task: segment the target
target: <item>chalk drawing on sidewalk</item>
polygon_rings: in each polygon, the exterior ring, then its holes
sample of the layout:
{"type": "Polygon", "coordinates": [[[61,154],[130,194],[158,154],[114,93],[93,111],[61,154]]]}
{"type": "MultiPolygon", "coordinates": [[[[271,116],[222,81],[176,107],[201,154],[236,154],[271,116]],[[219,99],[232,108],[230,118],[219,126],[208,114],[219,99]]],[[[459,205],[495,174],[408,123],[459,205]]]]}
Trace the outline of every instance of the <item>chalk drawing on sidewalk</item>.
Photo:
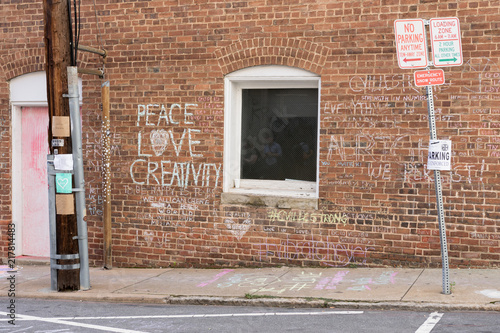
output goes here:
{"type": "Polygon", "coordinates": [[[2,277],[11,275],[12,272],[16,272],[17,273],[21,267],[17,266],[17,267],[12,268],[8,265],[0,265],[0,277],[2,277]]]}
{"type": "Polygon", "coordinates": [[[487,297],[496,299],[500,299],[500,291],[496,289],[484,289],[486,290],[476,291],[476,293],[481,294],[487,297]]]}
{"type": "Polygon", "coordinates": [[[223,271],[214,276],[211,280],[204,282],[201,283],[196,286],[198,287],[204,287],[211,284],[219,279],[223,276],[235,270],[233,269],[224,269],[223,271]]]}
{"type": "Polygon", "coordinates": [[[350,271],[340,271],[333,277],[328,277],[322,278],[314,288],[316,290],[328,289],[333,290],[331,289],[336,289],[337,286],[344,278],[349,272],[350,271]]]}
{"type": "Polygon", "coordinates": [[[258,293],[277,294],[290,293],[308,290],[312,292],[334,290],[341,289],[351,291],[361,291],[372,290],[373,287],[379,285],[393,285],[398,272],[390,271],[375,275],[351,279],[346,278],[352,270],[344,270],[338,271],[333,275],[323,272],[302,272],[297,275],[292,275],[286,274],[280,277],[271,275],[259,276],[252,273],[248,274],[244,273],[237,273],[225,276],[227,274],[235,270],[229,269],[224,269],[214,276],[211,280],[198,284],[197,287],[203,287],[218,282],[214,287],[222,289],[229,288],[249,288],[248,293],[258,293]]]}
{"type": "Polygon", "coordinates": [[[390,271],[382,273],[379,277],[375,279],[367,277],[368,278],[361,278],[354,280],[355,286],[347,288],[347,290],[356,291],[371,290],[370,285],[386,285],[395,283],[395,276],[399,273],[390,271]]]}

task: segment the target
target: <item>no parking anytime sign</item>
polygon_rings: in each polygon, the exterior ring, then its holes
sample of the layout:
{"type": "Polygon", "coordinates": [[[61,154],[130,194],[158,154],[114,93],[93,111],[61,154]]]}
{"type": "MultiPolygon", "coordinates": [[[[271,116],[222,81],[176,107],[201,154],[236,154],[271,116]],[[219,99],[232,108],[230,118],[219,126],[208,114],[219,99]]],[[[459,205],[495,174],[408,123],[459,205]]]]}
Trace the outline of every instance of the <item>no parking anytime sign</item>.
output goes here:
{"type": "Polygon", "coordinates": [[[429,145],[428,158],[427,169],[432,170],[451,170],[451,140],[432,140],[429,145]]]}
{"type": "Polygon", "coordinates": [[[398,63],[399,67],[403,69],[408,68],[425,68],[428,64],[426,39],[424,21],[421,19],[407,19],[403,20],[395,20],[394,25],[396,41],[396,47],[398,63]]]}

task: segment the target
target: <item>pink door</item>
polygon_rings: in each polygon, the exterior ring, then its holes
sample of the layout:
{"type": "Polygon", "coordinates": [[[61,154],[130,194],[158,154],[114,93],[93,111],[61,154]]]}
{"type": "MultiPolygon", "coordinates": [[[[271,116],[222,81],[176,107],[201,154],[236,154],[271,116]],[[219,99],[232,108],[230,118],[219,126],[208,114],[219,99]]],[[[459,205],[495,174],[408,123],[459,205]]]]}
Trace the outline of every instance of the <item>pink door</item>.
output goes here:
{"type": "Polygon", "coordinates": [[[23,201],[22,234],[21,238],[23,255],[49,257],[50,253],[48,195],[48,188],[46,159],[49,151],[48,142],[48,109],[45,107],[30,107],[22,109],[22,173],[23,201]]]}

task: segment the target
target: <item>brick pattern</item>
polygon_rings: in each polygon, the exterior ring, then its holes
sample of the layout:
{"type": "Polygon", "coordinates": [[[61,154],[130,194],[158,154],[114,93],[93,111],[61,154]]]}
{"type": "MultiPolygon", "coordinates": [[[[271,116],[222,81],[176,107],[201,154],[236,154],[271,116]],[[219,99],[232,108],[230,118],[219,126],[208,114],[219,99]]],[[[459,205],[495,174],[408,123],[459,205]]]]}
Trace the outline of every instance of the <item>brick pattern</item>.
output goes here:
{"type": "MultiPolygon", "coordinates": [[[[82,44],[108,50],[104,65],[99,57],[81,53],[80,66],[90,68],[104,67],[111,87],[111,119],[113,255],[115,266],[160,267],[264,266],[283,265],[314,266],[378,266],[439,267],[442,261],[432,172],[426,169],[429,134],[425,91],[413,85],[413,71],[398,69],[393,28],[393,20],[409,18],[458,17],[461,23],[464,66],[444,68],[446,84],[434,88],[438,138],[453,140],[452,171],[442,173],[445,215],[451,267],[498,267],[500,260],[500,107],[500,62],[498,28],[500,17],[500,5],[494,1],[407,1],[399,0],[361,1],[275,0],[253,1],[120,1],[100,0],[95,2],[101,28],[96,25],[93,4],[82,4],[82,44]],[[319,174],[320,209],[308,210],[222,204],[224,109],[224,75],[246,67],[271,64],[298,67],[321,75],[319,174]]],[[[42,5],[39,1],[2,1],[0,24],[5,39],[0,44],[0,224],[3,231],[11,220],[11,142],[8,79],[44,68],[42,5]]],[[[102,202],[102,141],[100,107],[100,79],[83,74],[83,141],[91,264],[103,264],[102,202]]],[[[0,241],[1,257],[5,258],[8,243],[4,235],[0,241]]]]}
{"type": "Polygon", "coordinates": [[[226,47],[216,50],[216,56],[224,75],[237,70],[253,66],[264,65],[281,65],[305,69],[314,73],[321,73],[325,65],[329,53],[329,49],[318,44],[298,39],[282,38],[254,38],[254,39],[239,41],[226,47]]]}
{"type": "Polygon", "coordinates": [[[2,71],[4,74],[6,80],[9,80],[20,75],[33,72],[40,71],[44,71],[45,53],[44,49],[37,48],[39,49],[32,49],[22,50],[17,52],[13,54],[6,55],[3,60],[2,63],[3,66],[2,71]]]}

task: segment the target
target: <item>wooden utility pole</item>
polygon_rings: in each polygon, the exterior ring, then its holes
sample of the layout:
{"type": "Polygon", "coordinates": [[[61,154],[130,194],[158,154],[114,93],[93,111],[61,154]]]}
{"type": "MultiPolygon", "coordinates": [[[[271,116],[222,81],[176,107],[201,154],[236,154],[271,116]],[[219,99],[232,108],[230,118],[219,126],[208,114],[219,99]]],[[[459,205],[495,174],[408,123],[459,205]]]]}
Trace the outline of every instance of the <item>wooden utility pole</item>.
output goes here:
{"type": "MultiPolygon", "coordinates": [[[[52,126],[53,116],[59,116],[70,117],[69,104],[68,98],[62,96],[68,93],[67,66],[71,66],[72,52],[70,43],[71,35],[68,11],[68,0],[44,0],[44,36],[46,60],[47,94],[49,117],[48,139],[51,154],[54,154],[52,126]]],[[[77,222],[76,215],[61,215],[56,213],[56,231],[57,255],[78,254],[78,241],[72,237],[77,237],[77,222]]],[[[57,275],[57,291],[80,290],[79,269],[59,269],[57,275]]],[[[59,154],[72,154],[72,148],[71,137],[63,137],[64,145],[56,148],[59,154]]],[[[62,265],[71,264],[67,260],[59,259],[58,264],[62,265]]]]}
{"type": "Polygon", "coordinates": [[[108,269],[112,269],[112,239],[111,216],[111,170],[110,162],[111,164],[110,123],[110,85],[108,80],[102,86],[102,104],[103,108],[102,113],[103,152],[103,163],[104,171],[103,178],[104,215],[103,213],[104,236],[104,268],[108,269]]]}

